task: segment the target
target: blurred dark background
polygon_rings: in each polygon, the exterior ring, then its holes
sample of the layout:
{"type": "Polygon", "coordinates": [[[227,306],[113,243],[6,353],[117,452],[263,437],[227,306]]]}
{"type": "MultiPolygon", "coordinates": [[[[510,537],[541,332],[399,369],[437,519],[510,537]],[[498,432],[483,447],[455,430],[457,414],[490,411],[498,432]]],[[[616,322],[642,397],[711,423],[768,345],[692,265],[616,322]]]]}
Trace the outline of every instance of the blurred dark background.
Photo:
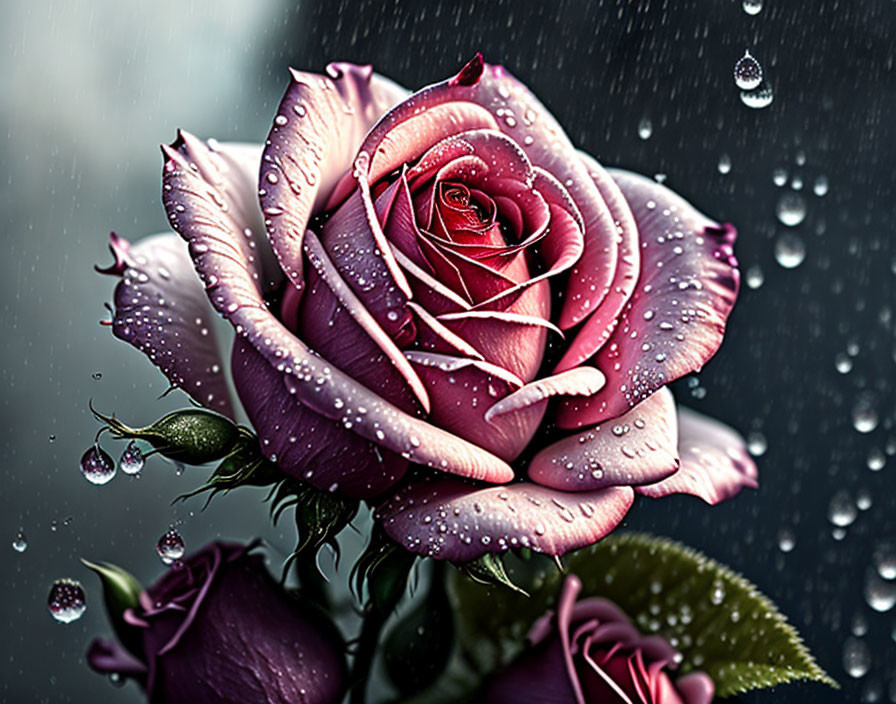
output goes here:
{"type": "Polygon", "coordinates": [[[148,363],[97,325],[112,286],[92,272],[93,263],[106,260],[105,237],[110,228],[130,238],[167,228],[159,199],[159,142],[170,141],[179,126],[205,137],[261,142],[287,79],[287,66],[319,71],[334,58],[373,64],[377,70],[412,88],[445,78],[477,51],[522,78],[554,113],[576,143],[606,164],[625,166],[661,178],[712,216],[738,225],[737,252],[747,279],[722,349],[703,372],[675,385],[679,401],[720,418],[750,437],[761,470],[761,488],[713,509],[690,497],[638,502],[626,525],[678,538],[743,573],[778,603],[843,690],[803,684],[742,697],[741,701],[896,701],[896,613],[872,610],[864,593],[882,542],[896,538],[896,341],[893,316],[896,303],[896,140],[895,1],[765,1],[759,14],[746,13],[740,0],[399,2],[301,1],[158,2],[142,7],[102,0],[65,3],[17,0],[3,6],[0,102],[7,135],[0,148],[3,169],[2,358],[0,536],[5,536],[0,693],[2,702],[139,701],[136,687],[119,690],[85,668],[82,655],[91,636],[107,631],[96,583],[76,559],[81,556],[124,563],[147,583],[162,569],[152,547],[171,522],[177,524],[190,549],[217,535],[245,539],[260,533],[280,552],[290,549],[292,528],[268,528],[258,493],[240,491],[200,514],[198,502],[169,506],[170,500],[200,480],[155,460],[138,480],[120,476],[106,487],[92,487],[78,473],[77,462],[97,428],[86,412],[89,397],[100,407],[142,423],[184,403],[183,398],[157,399],[167,385],[148,363]],[[44,606],[49,585],[59,576],[82,579],[88,594],[88,612],[68,627],[53,622],[44,606]],[[743,105],[731,69],[747,48],[761,63],[775,100],[762,110],[743,105]],[[843,667],[844,644],[864,642],[871,663],[866,674],[853,678],[843,667]],[[775,214],[782,195],[803,202],[806,218],[789,228],[775,214]],[[21,528],[29,546],[20,554],[10,546],[21,528]]]}

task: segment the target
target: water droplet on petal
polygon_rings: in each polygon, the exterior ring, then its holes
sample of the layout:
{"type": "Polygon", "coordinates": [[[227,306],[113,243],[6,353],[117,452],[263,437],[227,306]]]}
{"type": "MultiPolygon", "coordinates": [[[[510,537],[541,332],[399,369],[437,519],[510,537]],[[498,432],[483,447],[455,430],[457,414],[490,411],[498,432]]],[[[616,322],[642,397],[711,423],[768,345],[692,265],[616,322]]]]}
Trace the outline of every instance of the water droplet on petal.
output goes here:
{"type": "Polygon", "coordinates": [[[116,472],[116,466],[111,456],[96,444],[85,452],[81,459],[80,464],[81,472],[88,481],[96,485],[103,485],[110,481],[114,476],[116,472]]]}
{"type": "Polygon", "coordinates": [[[121,456],[119,462],[119,467],[123,473],[130,475],[136,475],[143,469],[145,462],[143,454],[136,442],[132,439],[128,444],[121,456]]]}
{"type": "Polygon", "coordinates": [[[762,81],[762,69],[758,61],[751,55],[749,51],[745,51],[744,56],[737,61],[734,68],[734,78],[737,85],[742,90],[749,91],[759,86],[762,81]]]}
{"type": "Polygon", "coordinates": [[[185,553],[185,544],[183,538],[175,528],[170,528],[167,532],[160,537],[156,547],[158,555],[164,564],[171,565],[182,558],[185,553]]]}
{"type": "Polygon", "coordinates": [[[53,617],[58,621],[64,623],[70,623],[80,618],[86,609],[86,597],[80,582],[68,578],[56,580],[53,584],[48,599],[48,607],[53,617]]]}

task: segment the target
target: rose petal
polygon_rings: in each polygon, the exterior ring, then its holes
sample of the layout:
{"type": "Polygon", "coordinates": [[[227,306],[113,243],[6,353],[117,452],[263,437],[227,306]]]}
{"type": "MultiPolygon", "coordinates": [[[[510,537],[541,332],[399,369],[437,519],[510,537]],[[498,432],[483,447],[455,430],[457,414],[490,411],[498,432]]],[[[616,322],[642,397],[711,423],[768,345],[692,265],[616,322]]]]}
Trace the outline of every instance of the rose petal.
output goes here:
{"type": "Polygon", "coordinates": [[[470,344],[443,324],[422,307],[410,301],[407,306],[415,314],[417,323],[417,336],[415,341],[422,350],[444,354],[467,357],[484,361],[484,357],[470,344]]]}
{"type": "Polygon", "coordinates": [[[698,369],[715,353],[722,341],[726,320],[736,297],[739,279],[732,247],[736,234],[731,225],[719,226],[707,218],[671,190],[646,177],[615,170],[613,175],[633,209],[641,237],[642,255],[642,273],[636,290],[608,341],[596,356],[595,363],[608,377],[607,387],[590,399],[573,399],[563,404],[558,413],[558,426],[567,428],[591,425],[623,413],[669,382],[698,369]]]}
{"type": "Polygon", "coordinates": [[[711,704],[715,693],[713,680],[706,673],[700,672],[692,672],[680,678],[676,682],[676,688],[686,704],[711,704]]]}
{"type": "Polygon", "coordinates": [[[466,439],[508,461],[515,459],[529,442],[537,429],[543,416],[544,408],[534,408],[493,421],[486,420],[486,410],[496,400],[523,386],[523,381],[503,368],[475,359],[418,351],[406,351],[405,355],[415,367],[431,393],[432,407],[429,419],[433,424],[466,439]]]}
{"type": "Polygon", "coordinates": [[[106,639],[94,639],[89,646],[86,656],[87,663],[93,670],[105,674],[110,674],[114,673],[120,676],[127,676],[138,677],[145,676],[147,669],[146,665],[138,660],[122,646],[114,641],[106,639]]]}
{"type": "MultiPolygon", "coordinates": [[[[207,293],[214,306],[281,376],[282,380],[303,406],[329,419],[344,423],[346,418],[354,418],[364,409],[362,422],[352,422],[353,432],[394,452],[407,455],[418,463],[466,476],[498,482],[512,479],[512,469],[499,458],[447,432],[407,414],[329,364],[296,338],[269,311],[253,278],[251,265],[239,245],[241,231],[220,204],[211,188],[180,151],[167,147],[163,149],[168,159],[164,172],[166,210],[173,227],[189,242],[194,265],[207,286],[207,293]]],[[[263,435],[267,429],[256,428],[263,435]]]]}
{"type": "Polygon", "coordinates": [[[687,493],[698,497],[710,504],[715,504],[734,496],[744,487],[757,488],[758,471],[746,448],[744,441],[736,432],[719,422],[688,409],[679,407],[678,412],[678,444],[681,463],[680,469],[670,477],[658,483],[636,488],[639,493],[656,499],[674,493],[687,493]]]}
{"type": "Polygon", "coordinates": [[[613,530],[623,518],[632,503],[634,494],[630,487],[613,487],[594,492],[569,494],[528,483],[517,483],[502,487],[481,488],[458,479],[441,478],[431,481],[422,480],[404,486],[396,495],[377,510],[377,515],[388,534],[411,551],[426,556],[458,562],[471,561],[487,553],[503,552],[511,548],[523,547],[553,555],[561,555],[571,550],[592,544],[613,530]]]}
{"type": "Polygon", "coordinates": [[[462,310],[468,310],[472,307],[469,302],[446,286],[433,275],[417,265],[394,246],[392,250],[397,262],[410,277],[408,281],[412,290],[412,297],[433,314],[462,310]]]}
{"type": "Polygon", "coordinates": [[[312,214],[322,206],[336,184],[351,167],[355,152],[367,131],[386,110],[407,95],[406,91],[390,81],[372,73],[371,67],[348,64],[329,64],[326,77],[291,70],[292,80],[279,106],[262,158],[261,181],[261,205],[267,219],[268,235],[283,269],[295,286],[302,287],[302,240],[312,214]]]}
{"type": "MultiPolygon", "coordinates": [[[[621,312],[633,293],[639,277],[641,262],[638,228],[630,208],[620,188],[606,171],[590,155],[578,152],[609,209],[617,226],[617,246],[619,253],[616,270],[606,298],[594,312],[588,317],[556,367],[555,372],[573,368],[590,358],[606,341],[611,333],[621,312]]],[[[576,281],[580,272],[574,269],[569,280],[576,281]]]]}
{"type": "MultiPolygon", "coordinates": [[[[233,418],[233,410],[214,331],[212,311],[183,242],[174,233],[154,235],[132,246],[112,233],[110,246],[115,254],[122,279],[115,288],[112,330],[115,336],[139,349],[159,368],[174,387],[181,388],[201,405],[233,418]]],[[[113,273],[118,269],[114,265],[109,271],[113,273]]]]}
{"type": "Polygon", "coordinates": [[[569,491],[589,491],[613,485],[629,485],[652,484],[674,474],[678,466],[678,441],[675,402],[669,389],[661,389],[630,411],[618,417],[565,438],[540,451],[533,459],[529,467],[529,476],[532,481],[555,489],[569,491]]]}
{"type": "Polygon", "coordinates": [[[395,484],[405,473],[408,462],[394,453],[382,449],[336,422],[325,418],[299,403],[283,383],[281,375],[246,341],[238,338],[233,351],[232,370],[239,396],[253,427],[257,430],[263,451],[286,473],[306,481],[323,490],[338,490],[350,496],[361,498],[378,494],[395,484]]]}
{"type": "Polygon", "coordinates": [[[397,401],[404,396],[401,389],[386,394],[385,389],[396,386],[395,382],[390,384],[385,377],[397,375],[411,391],[425,412],[429,412],[430,402],[427,390],[413,368],[396,345],[353,293],[334,266],[317,237],[310,230],[305,237],[305,249],[320,285],[310,287],[304,301],[300,322],[302,337],[314,349],[350,376],[406,410],[412,409],[397,401]],[[349,320],[344,320],[347,313],[349,320]]]}
{"type": "Polygon", "coordinates": [[[580,367],[573,370],[531,382],[492,405],[485,414],[485,421],[491,422],[502,416],[540,404],[546,403],[549,398],[559,395],[590,395],[595,393],[606,383],[602,373],[593,367],[580,367]]]}

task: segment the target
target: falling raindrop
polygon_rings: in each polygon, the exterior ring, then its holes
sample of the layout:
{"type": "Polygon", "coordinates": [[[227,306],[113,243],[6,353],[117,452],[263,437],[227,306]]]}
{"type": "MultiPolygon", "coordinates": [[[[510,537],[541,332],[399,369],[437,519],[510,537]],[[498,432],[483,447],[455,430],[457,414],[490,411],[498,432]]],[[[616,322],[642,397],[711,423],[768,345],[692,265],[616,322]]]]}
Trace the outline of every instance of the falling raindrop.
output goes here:
{"type": "Polygon", "coordinates": [[[740,92],[741,102],[748,107],[754,109],[762,109],[767,107],[772,104],[774,97],[773,90],[769,84],[765,83],[760,87],[754,90],[740,92]]]}
{"type": "Polygon", "coordinates": [[[28,546],[27,540],[23,530],[21,528],[17,533],[13,540],[12,545],[13,549],[17,552],[20,553],[24,552],[28,546]]]}
{"type": "Polygon", "coordinates": [[[185,544],[183,538],[176,529],[172,527],[164,534],[160,538],[156,547],[158,555],[164,564],[171,565],[182,558],[185,552],[185,544]]]}
{"type": "Polygon", "coordinates": [[[783,224],[789,227],[794,227],[802,223],[806,216],[807,210],[805,200],[798,193],[784,193],[778,201],[776,208],[776,213],[779,221],[783,224]]]}
{"type": "Polygon", "coordinates": [[[777,167],[773,172],[773,181],[776,186],[782,187],[786,184],[787,180],[787,171],[781,167],[777,167]]]}
{"type": "Polygon", "coordinates": [[[58,621],[64,623],[70,623],[80,618],[86,609],[86,599],[84,591],[81,585],[78,581],[70,579],[59,579],[54,582],[48,598],[48,607],[53,617],[58,621]]]}
{"type": "Polygon", "coordinates": [[[889,612],[896,604],[896,583],[883,580],[875,570],[869,570],[866,574],[864,589],[864,597],[869,606],[874,610],[880,613],[889,612]]]}
{"type": "Polygon", "coordinates": [[[866,489],[862,489],[857,493],[856,502],[857,508],[861,511],[865,511],[871,508],[872,504],[872,497],[870,492],[866,489]]]}
{"type": "Polygon", "coordinates": [[[848,637],[844,644],[842,659],[844,669],[852,678],[860,678],[864,676],[870,668],[871,660],[870,652],[866,644],[862,641],[853,637],[848,637]]]}
{"type": "Polygon", "coordinates": [[[762,0],[743,0],[742,6],[745,13],[752,16],[759,14],[762,9],[762,0]]]}
{"type": "Polygon", "coordinates": [[[873,560],[878,574],[883,578],[887,580],[896,580],[896,544],[889,542],[881,542],[875,548],[873,554],[873,560]]]}
{"type": "Polygon", "coordinates": [[[758,87],[762,81],[762,69],[758,61],[747,50],[741,58],[736,63],[734,67],[734,76],[735,82],[740,89],[748,91],[758,87]]]}
{"type": "Polygon", "coordinates": [[[782,553],[789,553],[795,548],[795,537],[792,530],[786,528],[780,530],[778,534],[778,546],[782,553]]]}
{"type": "Polygon", "coordinates": [[[816,178],[813,188],[813,191],[816,196],[822,197],[826,195],[828,191],[828,181],[827,176],[821,175],[816,178]]]}
{"type": "Polygon", "coordinates": [[[86,479],[93,484],[98,485],[103,485],[110,481],[114,476],[116,472],[116,466],[111,456],[102,449],[98,444],[95,444],[85,452],[80,461],[81,472],[86,479]]]}
{"type": "Polygon", "coordinates": [[[638,129],[638,134],[641,140],[645,140],[649,139],[652,134],[652,124],[649,118],[645,117],[639,122],[638,129]]]}
{"type": "Polygon", "coordinates": [[[878,426],[878,414],[872,403],[870,397],[863,396],[858,399],[852,411],[852,416],[853,426],[859,433],[870,433],[878,426]]]}
{"type": "Polygon", "coordinates": [[[884,468],[886,461],[886,454],[879,448],[872,448],[870,451],[866,459],[866,464],[869,470],[874,471],[879,471],[884,468]]]}
{"type": "Polygon", "coordinates": [[[747,269],[745,276],[747,286],[751,289],[758,289],[764,284],[764,275],[762,269],[757,265],[753,265],[747,269]]]}
{"type": "Polygon", "coordinates": [[[843,353],[838,353],[835,358],[835,367],[838,372],[842,374],[847,374],[853,369],[853,364],[852,359],[847,355],[843,353]]]}
{"type": "Polygon", "coordinates": [[[828,517],[831,523],[839,527],[846,527],[852,524],[855,520],[857,516],[857,509],[849,494],[846,490],[839,490],[832,496],[828,509],[828,517]]]}
{"type": "Polygon", "coordinates": [[[732,165],[730,157],[727,153],[724,153],[720,156],[717,167],[720,174],[728,174],[731,170],[732,165]]]}
{"type": "Polygon", "coordinates": [[[804,261],[806,254],[805,246],[802,240],[798,236],[788,233],[780,236],[775,243],[775,258],[779,265],[785,268],[790,269],[796,268],[804,261]]]}
{"type": "Polygon", "coordinates": [[[768,447],[766,438],[760,431],[755,431],[750,433],[747,439],[747,448],[750,454],[756,457],[764,455],[768,447]]]}
{"type": "Polygon", "coordinates": [[[100,372],[96,372],[92,374],[92,378],[97,381],[102,379],[102,373],[100,372]]]}
{"type": "Polygon", "coordinates": [[[119,467],[123,473],[130,475],[136,475],[143,469],[145,462],[143,454],[135,440],[131,440],[126,447],[119,460],[119,467]]]}

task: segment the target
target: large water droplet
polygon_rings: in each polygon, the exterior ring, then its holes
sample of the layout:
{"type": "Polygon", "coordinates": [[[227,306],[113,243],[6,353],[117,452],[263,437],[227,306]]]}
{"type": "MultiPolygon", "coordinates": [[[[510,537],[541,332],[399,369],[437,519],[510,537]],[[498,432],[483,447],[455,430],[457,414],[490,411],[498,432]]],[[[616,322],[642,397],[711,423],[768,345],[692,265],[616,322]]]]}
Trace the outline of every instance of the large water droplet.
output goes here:
{"type": "Polygon", "coordinates": [[[108,483],[114,476],[116,472],[116,466],[111,456],[96,444],[84,453],[80,461],[81,472],[88,481],[96,485],[102,485],[108,483]]]}
{"type": "Polygon", "coordinates": [[[143,469],[145,462],[143,454],[135,440],[131,440],[126,447],[119,460],[119,467],[123,473],[130,475],[136,475],[143,469]]]}
{"type": "Polygon", "coordinates": [[[852,678],[861,678],[870,670],[871,658],[870,652],[866,644],[862,641],[853,637],[848,637],[844,644],[842,659],[844,669],[852,678]]]}
{"type": "Polygon", "coordinates": [[[53,583],[48,599],[48,607],[53,617],[58,621],[64,623],[70,623],[80,618],[86,609],[86,599],[84,591],[81,585],[78,581],[66,578],[57,580],[53,583]]]}
{"type": "Polygon", "coordinates": [[[828,509],[828,517],[831,523],[839,527],[846,527],[850,525],[855,521],[858,512],[856,507],[849,494],[846,490],[839,490],[832,496],[828,509]]]}
{"type": "Polygon", "coordinates": [[[12,542],[12,547],[16,552],[21,553],[25,551],[28,546],[26,537],[23,530],[21,528],[17,533],[12,542]]]}
{"type": "Polygon", "coordinates": [[[852,419],[854,428],[859,432],[864,433],[870,433],[878,426],[878,414],[870,398],[862,395],[856,403],[852,411],[852,419]]]}
{"type": "Polygon", "coordinates": [[[743,0],[742,7],[745,13],[749,15],[754,16],[760,13],[762,9],[762,0],[743,0]]]}
{"type": "Polygon", "coordinates": [[[156,546],[158,555],[164,564],[171,565],[182,558],[185,552],[185,544],[183,538],[176,529],[172,527],[164,534],[160,538],[156,546]]]}
{"type": "Polygon", "coordinates": [[[646,140],[650,138],[652,134],[652,124],[649,118],[645,117],[639,122],[638,129],[638,135],[642,140],[646,140]]]}
{"type": "Polygon", "coordinates": [[[737,61],[734,67],[734,78],[737,85],[742,90],[749,91],[759,86],[762,81],[762,69],[758,61],[751,55],[749,51],[745,51],[744,56],[737,61]]]}
{"type": "Polygon", "coordinates": [[[838,372],[842,374],[847,374],[853,369],[853,364],[852,359],[847,355],[843,353],[838,353],[835,358],[835,367],[838,372]]]}
{"type": "Polygon", "coordinates": [[[790,269],[798,267],[804,260],[806,255],[806,251],[804,243],[798,236],[791,234],[783,234],[777,240],[775,244],[775,258],[779,265],[785,268],[790,269]]]}
{"type": "Polygon", "coordinates": [[[869,570],[866,574],[864,590],[864,597],[869,606],[876,611],[882,613],[890,611],[896,604],[896,583],[883,580],[875,570],[869,570]]]}
{"type": "Polygon", "coordinates": [[[806,216],[807,210],[805,201],[802,196],[796,193],[790,192],[782,195],[778,201],[776,208],[776,213],[778,218],[781,223],[789,227],[794,227],[802,223],[806,216]]]}
{"type": "Polygon", "coordinates": [[[774,97],[773,90],[769,84],[765,83],[760,87],[754,90],[740,92],[740,97],[743,104],[752,109],[762,109],[767,107],[772,104],[774,97]]]}

